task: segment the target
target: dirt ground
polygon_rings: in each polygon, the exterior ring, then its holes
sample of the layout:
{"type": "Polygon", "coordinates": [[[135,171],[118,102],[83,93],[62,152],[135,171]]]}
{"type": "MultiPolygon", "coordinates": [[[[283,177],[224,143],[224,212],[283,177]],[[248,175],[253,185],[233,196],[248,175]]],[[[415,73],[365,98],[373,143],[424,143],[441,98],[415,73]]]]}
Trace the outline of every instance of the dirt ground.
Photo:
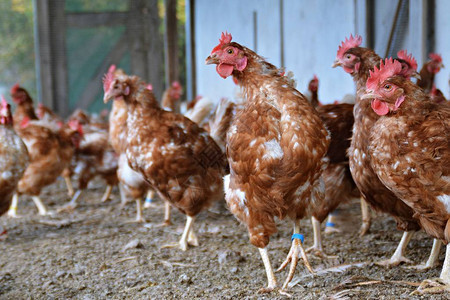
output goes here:
{"type": "MultiPolygon", "coordinates": [[[[0,243],[0,299],[250,299],[285,299],[277,292],[262,295],[255,293],[267,283],[262,261],[256,248],[249,243],[246,229],[220,204],[199,215],[195,223],[200,243],[200,247],[190,247],[186,253],[176,248],[160,248],[164,244],[177,242],[183,229],[185,217],[176,210],[173,214],[173,226],[159,227],[163,219],[163,204],[158,200],[159,207],[144,210],[146,225],[127,222],[135,217],[135,205],[131,202],[121,211],[118,190],[114,189],[112,200],[106,203],[99,203],[105,186],[97,181],[79,200],[80,205],[75,212],[40,217],[30,198],[21,198],[18,212],[23,218],[13,219],[3,216],[1,221],[8,231],[8,239],[0,243]]],[[[402,265],[391,269],[377,266],[373,262],[388,258],[393,252],[401,236],[392,219],[386,216],[376,216],[370,233],[362,238],[358,236],[360,221],[359,203],[355,201],[341,207],[337,223],[342,232],[324,236],[324,245],[327,253],[337,255],[337,259],[322,260],[310,256],[311,264],[318,274],[312,277],[303,265],[298,265],[290,292],[295,299],[449,299],[447,295],[435,295],[431,297],[415,297],[408,295],[416,289],[409,282],[417,283],[427,278],[438,277],[444,256],[444,249],[441,249],[440,266],[425,272],[419,272],[402,265]]],[[[290,246],[291,224],[286,221],[279,221],[279,232],[272,237],[269,246],[269,253],[274,268],[278,267],[286,256],[290,246]]],[[[423,233],[417,233],[408,246],[407,256],[416,264],[426,260],[433,241],[423,233]]],[[[60,207],[68,200],[62,180],[44,191],[42,198],[52,211],[60,207]]],[[[303,220],[302,225],[306,248],[312,244],[312,230],[309,220],[303,220]]],[[[287,271],[277,273],[279,284],[283,283],[287,271]]]]}

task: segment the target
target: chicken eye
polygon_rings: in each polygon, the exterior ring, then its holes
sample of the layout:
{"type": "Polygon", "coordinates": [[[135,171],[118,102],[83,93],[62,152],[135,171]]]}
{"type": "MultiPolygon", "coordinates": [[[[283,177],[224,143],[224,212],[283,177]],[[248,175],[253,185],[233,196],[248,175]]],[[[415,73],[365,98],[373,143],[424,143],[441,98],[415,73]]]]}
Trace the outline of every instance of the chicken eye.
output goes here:
{"type": "Polygon", "coordinates": [[[234,53],[233,49],[229,48],[231,49],[227,49],[227,53],[229,54],[233,54],[234,53]]]}
{"type": "Polygon", "coordinates": [[[390,84],[385,84],[384,87],[385,90],[390,91],[392,89],[392,85],[390,84]]]}
{"type": "Polygon", "coordinates": [[[351,55],[349,54],[347,54],[346,57],[346,59],[351,59],[351,55]]]}

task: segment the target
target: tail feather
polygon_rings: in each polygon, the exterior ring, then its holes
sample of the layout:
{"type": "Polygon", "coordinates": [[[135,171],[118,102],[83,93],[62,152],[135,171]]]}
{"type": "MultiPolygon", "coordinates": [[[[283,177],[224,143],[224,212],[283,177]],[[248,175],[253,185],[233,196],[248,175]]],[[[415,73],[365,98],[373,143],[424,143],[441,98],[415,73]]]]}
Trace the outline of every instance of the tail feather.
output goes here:
{"type": "Polygon", "coordinates": [[[210,129],[210,135],[216,142],[220,146],[223,151],[225,151],[225,142],[226,134],[231,124],[232,120],[234,116],[235,103],[225,98],[222,98],[214,114],[214,118],[209,121],[210,129]]]}
{"type": "Polygon", "coordinates": [[[195,123],[200,124],[210,115],[212,110],[213,110],[214,104],[209,98],[205,97],[204,97],[198,101],[193,108],[187,111],[184,115],[195,123]]]}

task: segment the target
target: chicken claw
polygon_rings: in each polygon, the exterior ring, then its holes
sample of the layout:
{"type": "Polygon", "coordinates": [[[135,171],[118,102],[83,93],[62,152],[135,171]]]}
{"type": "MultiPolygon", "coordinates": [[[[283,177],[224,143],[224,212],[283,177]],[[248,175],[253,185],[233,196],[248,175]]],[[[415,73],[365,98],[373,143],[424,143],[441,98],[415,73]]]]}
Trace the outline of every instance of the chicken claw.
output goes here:
{"type": "Polygon", "coordinates": [[[440,249],[442,245],[442,241],[437,239],[434,239],[433,244],[432,251],[431,249],[430,255],[426,263],[418,264],[420,265],[409,266],[406,268],[413,269],[414,269],[418,271],[424,271],[435,267],[438,265],[438,261],[440,249]]]}
{"type": "Polygon", "coordinates": [[[313,255],[322,259],[334,259],[338,257],[336,256],[331,256],[326,254],[323,250],[321,234],[320,222],[314,217],[312,217],[311,220],[313,228],[314,238],[314,242],[313,246],[307,249],[305,253],[310,253],[310,251],[313,255]]]}
{"type": "Polygon", "coordinates": [[[404,253],[409,242],[412,237],[413,233],[412,231],[406,232],[404,232],[401,240],[394,253],[390,259],[385,260],[375,263],[378,265],[387,267],[396,266],[403,262],[409,264],[413,262],[404,256],[404,253]]]}
{"type": "Polygon", "coordinates": [[[302,244],[303,235],[295,233],[292,239],[292,245],[288,255],[286,259],[278,269],[277,272],[281,271],[287,266],[290,261],[291,263],[289,270],[289,273],[281,289],[285,291],[289,283],[292,279],[294,275],[296,267],[298,263],[300,253],[306,267],[313,276],[315,273],[311,266],[304,250],[302,244]]]}
{"type": "Polygon", "coordinates": [[[188,245],[188,244],[192,246],[198,246],[198,240],[193,231],[193,223],[195,219],[194,217],[188,216],[187,215],[187,219],[185,227],[181,238],[180,239],[179,243],[168,244],[161,247],[164,248],[170,248],[179,246],[179,248],[183,251],[187,251],[188,245]]]}
{"type": "Polygon", "coordinates": [[[446,283],[440,278],[433,278],[435,279],[430,279],[424,280],[416,290],[409,295],[415,295],[434,294],[446,292],[450,292],[450,284],[446,283]]]}

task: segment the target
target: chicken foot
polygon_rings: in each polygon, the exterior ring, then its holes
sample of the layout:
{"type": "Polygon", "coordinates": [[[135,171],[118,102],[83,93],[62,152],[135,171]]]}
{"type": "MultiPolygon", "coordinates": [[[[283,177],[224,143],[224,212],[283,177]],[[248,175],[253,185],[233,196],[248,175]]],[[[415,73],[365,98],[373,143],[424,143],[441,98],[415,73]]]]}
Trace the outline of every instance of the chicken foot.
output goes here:
{"type": "Polygon", "coordinates": [[[171,206],[169,202],[167,201],[165,201],[165,210],[163,226],[168,226],[172,225],[171,218],[171,206]]]}
{"type": "Polygon", "coordinates": [[[437,266],[438,262],[439,255],[440,249],[442,245],[442,241],[438,239],[434,239],[432,249],[429,257],[425,264],[421,264],[407,267],[407,268],[419,270],[427,270],[437,266]]]}
{"type": "Polygon", "coordinates": [[[445,292],[450,292],[450,244],[447,244],[446,249],[446,254],[441,273],[439,278],[428,279],[423,281],[417,289],[417,290],[410,294],[412,295],[433,294],[445,292]]]}
{"type": "Polygon", "coordinates": [[[277,287],[277,283],[271,263],[267,252],[267,248],[258,248],[260,254],[263,261],[266,272],[268,283],[267,287],[266,288],[262,288],[257,292],[260,293],[268,293],[272,291],[277,287]]]}
{"type": "Polygon", "coordinates": [[[16,192],[13,196],[11,204],[8,211],[8,216],[14,218],[19,218],[20,216],[21,215],[17,215],[18,201],[18,195],[16,192]]]}
{"type": "Polygon", "coordinates": [[[71,179],[69,176],[63,176],[68,191],[68,195],[69,197],[73,197],[74,193],[74,191],[71,179]]]}
{"type": "Polygon", "coordinates": [[[39,215],[44,216],[44,215],[48,215],[49,213],[46,208],[42,201],[41,200],[39,196],[32,196],[32,199],[35,204],[38,210],[39,214],[39,215]]]}
{"type": "Polygon", "coordinates": [[[74,210],[77,206],[78,205],[77,202],[78,198],[81,196],[82,190],[77,190],[73,196],[70,202],[58,209],[58,212],[70,212],[74,210]]]}
{"type": "Polygon", "coordinates": [[[168,244],[167,244],[161,247],[164,248],[171,248],[176,247],[178,246],[182,251],[186,251],[188,247],[188,244],[192,246],[198,246],[198,240],[194,232],[193,225],[193,223],[195,219],[195,217],[187,216],[186,224],[182,235],[178,243],[168,244]]]}
{"type": "Polygon", "coordinates": [[[307,249],[305,253],[310,253],[310,252],[314,255],[323,259],[333,259],[338,257],[336,256],[330,256],[326,254],[323,250],[321,234],[320,223],[315,217],[311,217],[311,221],[313,226],[314,238],[314,242],[313,246],[307,249]]]}
{"type": "Polygon", "coordinates": [[[407,259],[404,255],[407,246],[414,233],[413,231],[405,231],[402,236],[401,240],[394,253],[390,259],[381,261],[376,263],[378,265],[391,267],[389,266],[396,266],[403,262],[407,263],[411,263],[411,260],[407,259]]]}
{"type": "Polygon", "coordinates": [[[335,222],[336,212],[333,212],[329,214],[328,218],[324,232],[326,234],[336,233],[341,232],[341,230],[335,227],[335,222]]]}
{"type": "Polygon", "coordinates": [[[369,232],[371,225],[371,216],[369,206],[367,202],[361,197],[360,201],[361,203],[362,223],[360,230],[360,236],[363,236],[369,232]]]}
{"type": "Polygon", "coordinates": [[[284,294],[288,286],[294,275],[298,262],[300,253],[306,267],[310,272],[313,276],[315,273],[310,264],[305,251],[302,245],[302,240],[303,236],[299,234],[300,230],[300,221],[295,219],[294,226],[294,233],[292,239],[292,245],[288,255],[286,259],[278,269],[277,272],[283,270],[287,266],[289,262],[291,262],[288,275],[284,283],[280,292],[284,294]]]}
{"type": "Polygon", "coordinates": [[[101,202],[105,202],[111,199],[110,198],[110,197],[113,187],[112,185],[107,185],[106,189],[101,199],[101,202]]]}

